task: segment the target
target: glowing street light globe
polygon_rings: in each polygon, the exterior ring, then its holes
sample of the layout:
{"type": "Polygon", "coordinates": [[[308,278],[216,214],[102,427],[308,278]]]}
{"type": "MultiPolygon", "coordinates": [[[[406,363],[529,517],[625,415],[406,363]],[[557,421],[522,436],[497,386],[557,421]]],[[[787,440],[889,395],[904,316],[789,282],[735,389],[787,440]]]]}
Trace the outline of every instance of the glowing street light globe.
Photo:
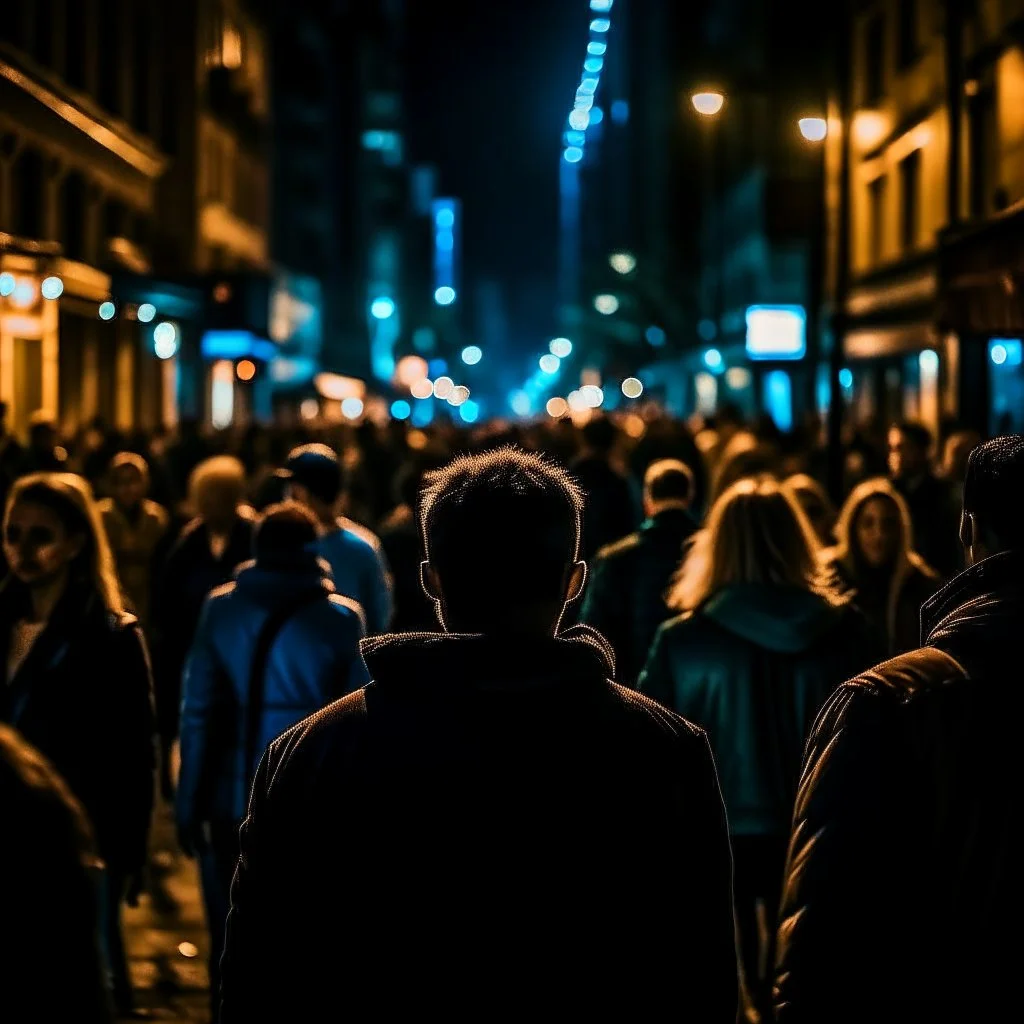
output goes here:
{"type": "Polygon", "coordinates": [[[560,365],[560,361],[558,357],[549,353],[540,357],[539,362],[539,367],[542,372],[549,375],[554,375],[559,371],[560,365]]]}
{"type": "Polygon", "coordinates": [[[642,394],[644,389],[641,381],[635,377],[629,377],[623,381],[621,388],[623,394],[626,398],[633,399],[639,398],[642,394]]]}
{"type": "Polygon", "coordinates": [[[567,358],[572,352],[573,348],[572,343],[569,339],[563,337],[559,337],[552,340],[549,345],[549,350],[551,354],[561,359],[567,358]]]}
{"type": "Polygon", "coordinates": [[[479,346],[471,345],[464,348],[461,355],[462,360],[465,364],[470,366],[478,364],[481,360],[483,355],[482,350],[479,346]]]}
{"type": "Polygon", "coordinates": [[[138,320],[143,323],[149,323],[155,318],[156,312],[155,306],[151,303],[143,303],[138,306],[137,313],[138,320]]]}
{"type": "Polygon", "coordinates": [[[594,307],[601,315],[612,315],[618,310],[620,304],[618,298],[612,294],[600,294],[594,298],[594,307]]]}
{"type": "Polygon", "coordinates": [[[58,299],[62,294],[64,290],[64,286],[60,277],[56,276],[48,276],[42,281],[41,288],[42,295],[45,299],[52,300],[58,299]]]}
{"type": "Polygon", "coordinates": [[[804,139],[810,142],[821,142],[827,137],[827,123],[826,119],[819,117],[806,117],[798,119],[798,126],[800,133],[804,139]]]}
{"type": "Polygon", "coordinates": [[[721,110],[724,104],[724,97],[721,93],[713,91],[695,93],[691,98],[692,105],[697,112],[703,116],[708,117],[717,115],[721,110]]]}

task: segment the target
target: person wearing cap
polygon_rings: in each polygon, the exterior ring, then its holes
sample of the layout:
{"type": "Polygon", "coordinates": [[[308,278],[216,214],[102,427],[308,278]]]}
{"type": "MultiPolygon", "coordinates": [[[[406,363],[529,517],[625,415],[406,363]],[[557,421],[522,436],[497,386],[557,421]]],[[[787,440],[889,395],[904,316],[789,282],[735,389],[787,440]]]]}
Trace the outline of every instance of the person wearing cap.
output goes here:
{"type": "Polygon", "coordinates": [[[168,530],[169,516],[163,507],[146,497],[150,480],[149,468],[145,459],[136,453],[123,451],[113,457],[108,472],[111,497],[100,500],[99,508],[114,557],[122,590],[145,633],[149,631],[155,556],[168,530]]]}
{"type": "Polygon", "coordinates": [[[379,540],[368,530],[338,516],[337,507],[343,488],[343,470],[336,452],[325,444],[308,444],[293,450],[280,474],[287,482],[287,496],[308,508],[317,519],[322,531],[314,549],[330,566],[337,592],[358,602],[363,608],[368,636],[387,632],[391,621],[393,605],[389,570],[379,540]]]}
{"type": "Polygon", "coordinates": [[[175,805],[180,846],[186,853],[198,855],[203,896],[211,935],[211,996],[215,1007],[219,997],[217,971],[228,909],[229,889],[238,855],[237,829],[245,811],[250,783],[265,746],[284,730],[368,681],[359,648],[363,627],[360,608],[353,601],[336,593],[326,565],[312,550],[320,530],[312,513],[294,501],[271,506],[254,530],[254,561],[242,565],[233,581],[214,590],[206,601],[186,666],[180,726],[181,767],[175,805]]]}

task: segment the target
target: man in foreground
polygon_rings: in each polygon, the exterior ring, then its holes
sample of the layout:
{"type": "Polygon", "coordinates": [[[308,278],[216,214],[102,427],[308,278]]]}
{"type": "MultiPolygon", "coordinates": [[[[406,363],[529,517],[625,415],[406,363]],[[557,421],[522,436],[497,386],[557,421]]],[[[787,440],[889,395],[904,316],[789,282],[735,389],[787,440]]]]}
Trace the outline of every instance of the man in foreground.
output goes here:
{"type": "Polygon", "coordinates": [[[585,566],[578,561],[581,494],[564,472],[535,456],[508,448],[456,461],[432,476],[423,494],[424,580],[445,632],[368,639],[363,648],[373,682],[290,730],[271,745],[256,776],[234,884],[223,968],[223,1021],[336,1019],[340,1014],[411,1019],[586,1014],[628,1009],[631,1020],[678,1014],[692,1021],[733,1023],[737,1000],[728,839],[721,797],[705,734],[650,700],[612,683],[607,645],[585,629],[558,634],[563,611],[584,586],[585,566]]]}
{"type": "Polygon", "coordinates": [[[965,481],[961,535],[968,567],[922,608],[923,648],[892,660],[841,687],[826,706],[809,741],[791,841],[778,944],[775,1003],[778,1022],[995,1021],[1015,1019],[1018,1013],[1016,928],[1023,904],[1017,827],[1023,809],[1019,785],[1020,645],[1024,620],[1024,436],[1008,436],[989,441],[971,452],[965,481]]]}

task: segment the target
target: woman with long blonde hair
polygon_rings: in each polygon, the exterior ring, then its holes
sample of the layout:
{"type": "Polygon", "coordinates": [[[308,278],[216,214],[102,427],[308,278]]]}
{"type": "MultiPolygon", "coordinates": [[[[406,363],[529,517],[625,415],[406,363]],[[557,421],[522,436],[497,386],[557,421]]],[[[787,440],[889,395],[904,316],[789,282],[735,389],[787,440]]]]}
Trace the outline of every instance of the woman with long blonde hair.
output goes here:
{"type": "Polygon", "coordinates": [[[681,615],[660,626],[638,688],[706,730],[715,758],[732,833],[737,927],[746,996],[753,1009],[769,1016],[771,948],[761,949],[760,933],[773,931],[804,742],[817,713],[834,688],[876,660],[862,618],[833,583],[819,559],[820,544],[792,493],[769,477],[741,479],[726,490],[712,506],[706,525],[696,536],[670,591],[668,604],[681,615]]]}
{"type": "Polygon", "coordinates": [[[99,907],[104,950],[115,1002],[121,1012],[131,1009],[131,991],[121,925],[121,902],[137,897],[145,861],[154,782],[153,722],[149,660],[137,620],[125,611],[111,552],[88,482],[70,473],[37,473],[18,480],[8,497],[3,524],[3,549],[10,572],[0,585],[0,668],[6,675],[0,691],[0,721],[11,725],[52,762],[89,816],[104,866],[99,907]]]}
{"type": "Polygon", "coordinates": [[[914,549],[912,519],[903,496],[885,478],[875,478],[863,482],[852,491],[841,510],[835,529],[837,544],[823,553],[824,562],[848,588],[854,588],[856,602],[885,643],[888,655],[892,656],[920,647],[919,618],[921,605],[940,587],[941,577],[914,549]]]}

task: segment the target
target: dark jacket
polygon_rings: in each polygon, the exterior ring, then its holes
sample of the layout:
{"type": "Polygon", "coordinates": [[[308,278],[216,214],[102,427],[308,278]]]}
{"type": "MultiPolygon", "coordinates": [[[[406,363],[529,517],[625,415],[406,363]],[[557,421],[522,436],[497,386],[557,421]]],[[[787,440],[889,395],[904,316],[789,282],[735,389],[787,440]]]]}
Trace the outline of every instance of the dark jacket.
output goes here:
{"type": "Polygon", "coordinates": [[[833,690],[858,669],[872,663],[877,650],[868,642],[862,617],[849,607],[835,607],[818,595],[795,587],[738,585],[722,589],[695,612],[666,622],[659,630],[638,686],[641,690],[707,730],[718,770],[733,835],[787,835],[799,777],[803,745],[818,712],[833,690]]]}
{"type": "Polygon", "coordinates": [[[962,496],[957,487],[929,472],[915,481],[895,480],[894,485],[905,499],[910,512],[914,530],[914,547],[925,561],[947,579],[963,569],[963,554],[959,539],[959,527],[962,496]]]}
{"type": "Polygon", "coordinates": [[[426,1020],[435,1010],[451,1020],[538,1012],[558,1016],[628,1011],[637,1020],[677,1003],[693,1021],[733,1023],[737,998],[727,833],[711,755],[703,733],[643,696],[607,681],[608,660],[596,640],[420,634],[363,641],[372,683],[280,736],[261,763],[242,837],[223,965],[223,1021],[334,1019],[341,993],[356,1018],[393,1016],[426,1020]]]}
{"type": "Polygon", "coordinates": [[[288,570],[276,570],[253,562],[241,568],[236,581],[215,590],[207,601],[186,666],[181,721],[181,767],[176,800],[178,822],[186,828],[205,821],[238,822],[244,816],[248,785],[258,765],[244,763],[250,673],[254,648],[265,621],[279,608],[296,607],[279,631],[267,658],[263,682],[263,708],[256,760],[272,739],[315,711],[366,682],[366,669],[358,648],[363,631],[359,606],[335,592],[325,565],[312,557],[288,570]]]}
{"type": "Polygon", "coordinates": [[[780,1022],[943,1021],[1004,1021],[1019,1016],[1019,944],[1015,930],[1024,910],[1018,835],[1021,813],[1019,734],[1023,698],[1020,686],[1020,639],[1024,632],[1024,553],[996,555],[965,571],[936,595],[922,610],[923,649],[893,659],[841,687],[824,710],[809,741],[794,822],[778,945],[776,1005],[780,1022]]]}
{"type": "MultiPolygon", "coordinates": [[[[95,594],[70,586],[14,677],[0,691],[0,720],[13,726],[52,763],[86,811],[93,828],[101,857],[116,871],[131,874],[141,869],[146,859],[146,846],[153,800],[155,760],[150,667],[145,644],[134,615],[109,615],[95,594]]],[[[26,613],[17,587],[11,586],[0,595],[0,666],[6,666],[12,626],[26,613]]]]}
{"type": "Polygon", "coordinates": [[[236,521],[224,550],[218,559],[214,557],[209,545],[209,536],[204,522],[200,517],[187,524],[168,555],[154,595],[152,618],[157,632],[154,641],[155,652],[157,709],[161,734],[165,737],[173,737],[177,731],[183,671],[205,600],[213,589],[231,581],[238,566],[252,557],[251,553],[254,522],[250,516],[240,516],[236,521]]]}
{"type": "Polygon", "coordinates": [[[598,630],[612,645],[616,658],[616,679],[624,685],[634,686],[643,667],[658,627],[674,615],[665,602],[665,594],[682,559],[683,545],[697,529],[697,523],[685,509],[669,509],[644,522],[638,531],[601,550],[590,567],[591,574],[580,620],[598,630]]]}
{"type": "Polygon", "coordinates": [[[581,552],[584,559],[589,560],[602,548],[618,540],[634,530],[640,518],[636,501],[628,478],[612,466],[606,457],[598,455],[587,455],[574,460],[569,468],[585,492],[586,498],[582,522],[581,552]]]}

